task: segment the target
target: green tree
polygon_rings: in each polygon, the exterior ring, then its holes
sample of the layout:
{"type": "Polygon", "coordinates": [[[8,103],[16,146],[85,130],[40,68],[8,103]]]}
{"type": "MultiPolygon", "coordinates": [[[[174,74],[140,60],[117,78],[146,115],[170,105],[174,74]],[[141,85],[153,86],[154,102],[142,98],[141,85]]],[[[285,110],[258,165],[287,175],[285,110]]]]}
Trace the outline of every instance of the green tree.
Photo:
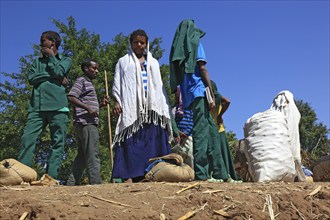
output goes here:
{"type": "MultiPolygon", "coordinates": [[[[126,54],[129,47],[129,36],[125,36],[121,33],[115,36],[112,43],[104,42],[100,42],[100,34],[92,33],[84,28],[78,30],[76,27],[76,22],[73,17],[69,17],[65,23],[55,19],[50,20],[55,24],[62,38],[62,44],[63,52],[67,54],[72,54],[73,65],[69,75],[69,82],[68,91],[76,78],[82,74],[80,67],[80,62],[87,57],[91,57],[98,61],[100,73],[94,83],[99,99],[105,97],[105,80],[104,71],[107,71],[107,78],[110,91],[111,88],[115,66],[119,58],[126,54]]],[[[12,79],[0,84],[0,130],[2,131],[0,135],[0,160],[7,158],[17,158],[19,150],[20,140],[27,116],[27,109],[32,87],[28,84],[26,76],[28,70],[31,65],[33,60],[39,56],[39,52],[34,44],[34,53],[20,58],[20,73],[1,73],[1,76],[12,79]]],[[[109,181],[111,175],[109,136],[107,120],[107,109],[100,110],[100,123],[99,128],[100,134],[101,174],[104,181],[109,181]]],[[[59,175],[59,179],[66,180],[71,170],[71,165],[76,153],[76,145],[75,132],[70,121],[67,133],[67,139],[65,147],[65,157],[59,175]]],[[[49,130],[43,133],[38,140],[35,154],[34,167],[41,175],[47,159],[50,146],[50,139],[49,130]]],[[[165,51],[159,46],[162,42],[162,38],[156,38],[150,41],[150,51],[156,59],[160,59],[165,51]]],[[[168,82],[168,66],[164,64],[161,68],[162,77],[167,91],[169,91],[168,82]]],[[[116,122],[115,118],[111,116],[111,122],[112,132],[114,133],[116,122]]],[[[114,103],[111,98],[110,103],[111,110],[114,103]]]]}
{"type": "Polygon", "coordinates": [[[295,100],[295,103],[301,115],[301,119],[299,125],[300,141],[302,152],[303,165],[304,164],[310,167],[310,166],[316,159],[329,153],[330,140],[326,137],[329,133],[329,129],[323,124],[317,122],[317,118],[316,114],[314,110],[309,103],[307,103],[302,100],[295,100]]]}

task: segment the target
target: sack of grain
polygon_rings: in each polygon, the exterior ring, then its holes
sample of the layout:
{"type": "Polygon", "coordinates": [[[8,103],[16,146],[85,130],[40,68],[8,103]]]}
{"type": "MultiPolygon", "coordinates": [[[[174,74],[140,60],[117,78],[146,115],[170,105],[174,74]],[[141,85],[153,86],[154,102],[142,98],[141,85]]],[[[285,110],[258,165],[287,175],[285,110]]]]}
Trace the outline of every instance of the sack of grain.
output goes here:
{"type": "Polygon", "coordinates": [[[25,165],[14,159],[5,159],[0,162],[0,184],[5,185],[18,185],[22,183],[20,182],[31,182],[36,180],[37,179],[37,175],[36,171],[31,168],[30,167],[25,165]]]}
{"type": "Polygon", "coordinates": [[[250,173],[254,182],[258,182],[271,181],[275,182],[279,181],[292,182],[296,176],[295,165],[291,149],[289,133],[285,116],[280,112],[271,109],[264,112],[258,113],[249,118],[245,124],[244,129],[245,143],[246,145],[245,152],[247,159],[250,173]]]}
{"type": "Polygon", "coordinates": [[[151,181],[162,182],[160,181],[171,182],[186,182],[194,180],[195,176],[194,175],[194,171],[191,167],[186,164],[183,163],[183,159],[180,155],[173,153],[169,154],[162,157],[152,158],[149,160],[151,164],[147,169],[147,174],[145,175],[145,179],[151,181]]]}

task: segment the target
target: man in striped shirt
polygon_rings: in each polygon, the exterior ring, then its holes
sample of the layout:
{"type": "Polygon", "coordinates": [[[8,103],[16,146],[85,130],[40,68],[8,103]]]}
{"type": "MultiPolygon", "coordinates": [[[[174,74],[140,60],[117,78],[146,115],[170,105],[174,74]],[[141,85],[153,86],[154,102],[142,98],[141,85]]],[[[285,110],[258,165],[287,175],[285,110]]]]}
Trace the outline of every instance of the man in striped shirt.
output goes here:
{"type": "Polygon", "coordinates": [[[101,103],[99,104],[94,86],[91,81],[95,79],[98,73],[98,65],[94,60],[87,58],[81,63],[81,68],[84,73],[84,75],[77,78],[68,95],[68,99],[73,106],[73,113],[74,125],[77,132],[78,154],[73,163],[72,172],[68,180],[67,185],[80,185],[81,178],[86,167],[88,169],[89,183],[92,184],[101,184],[102,180],[100,174],[99,144],[99,133],[97,128],[99,120],[98,116],[99,114],[99,108],[107,105],[108,101],[108,97],[105,97],[101,103]]]}

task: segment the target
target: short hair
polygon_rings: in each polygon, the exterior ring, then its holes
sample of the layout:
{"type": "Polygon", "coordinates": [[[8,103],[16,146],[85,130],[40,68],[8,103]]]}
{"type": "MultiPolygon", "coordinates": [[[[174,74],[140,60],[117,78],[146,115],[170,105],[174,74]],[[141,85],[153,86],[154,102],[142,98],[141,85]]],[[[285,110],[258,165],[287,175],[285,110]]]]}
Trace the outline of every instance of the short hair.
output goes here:
{"type": "Polygon", "coordinates": [[[142,36],[146,38],[146,42],[148,43],[148,36],[145,31],[141,29],[138,29],[134,31],[130,34],[130,43],[132,44],[134,38],[138,36],[142,36]]]}
{"type": "Polygon", "coordinates": [[[48,39],[55,42],[55,45],[57,49],[58,49],[61,43],[61,38],[59,34],[57,32],[53,31],[46,31],[42,33],[41,37],[45,35],[47,39],[48,39]]]}
{"type": "Polygon", "coordinates": [[[84,73],[85,71],[85,67],[89,67],[93,64],[90,63],[93,62],[97,63],[94,59],[88,58],[84,59],[81,63],[81,69],[84,73]]]}

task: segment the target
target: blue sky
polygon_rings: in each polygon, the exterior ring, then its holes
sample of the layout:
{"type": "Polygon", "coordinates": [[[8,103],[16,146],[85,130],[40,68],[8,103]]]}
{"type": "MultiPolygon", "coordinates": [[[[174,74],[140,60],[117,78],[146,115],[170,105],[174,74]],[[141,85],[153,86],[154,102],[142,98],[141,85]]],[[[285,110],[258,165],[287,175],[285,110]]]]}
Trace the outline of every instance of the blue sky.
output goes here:
{"type": "Polygon", "coordinates": [[[207,67],[211,77],[217,84],[220,92],[231,100],[231,105],[224,117],[226,129],[234,131],[238,138],[244,138],[243,127],[247,119],[256,113],[264,111],[269,108],[275,95],[282,90],[288,90],[292,92],[295,98],[309,103],[315,111],[319,120],[329,128],[329,1],[219,1],[28,1],[1,0],[1,57],[0,72],[19,72],[19,57],[33,53],[32,44],[39,44],[40,34],[46,30],[56,30],[55,25],[49,21],[51,17],[65,22],[69,16],[74,16],[79,29],[83,27],[92,32],[99,34],[102,42],[111,42],[115,35],[121,33],[128,35],[134,30],[140,28],[146,31],[151,39],[158,37],[163,37],[162,47],[165,51],[164,57],[160,60],[161,64],[168,64],[170,48],[176,28],[181,21],[187,18],[195,20],[196,25],[207,33],[202,40],[208,61],[207,67]]]}

